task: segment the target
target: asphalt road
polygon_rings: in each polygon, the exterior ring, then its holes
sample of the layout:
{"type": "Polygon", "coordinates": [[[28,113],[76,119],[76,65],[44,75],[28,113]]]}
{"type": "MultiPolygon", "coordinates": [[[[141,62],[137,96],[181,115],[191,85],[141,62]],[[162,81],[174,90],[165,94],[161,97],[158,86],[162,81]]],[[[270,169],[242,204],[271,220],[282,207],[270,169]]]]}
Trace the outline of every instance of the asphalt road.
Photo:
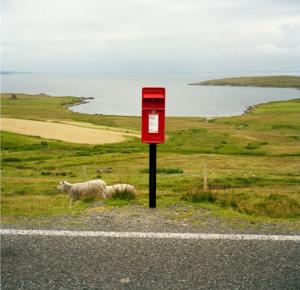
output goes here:
{"type": "Polygon", "coordinates": [[[138,238],[80,237],[18,236],[11,236],[3,235],[1,245],[1,289],[8,289],[300,289],[300,241],[266,241],[200,240],[138,238]]]}

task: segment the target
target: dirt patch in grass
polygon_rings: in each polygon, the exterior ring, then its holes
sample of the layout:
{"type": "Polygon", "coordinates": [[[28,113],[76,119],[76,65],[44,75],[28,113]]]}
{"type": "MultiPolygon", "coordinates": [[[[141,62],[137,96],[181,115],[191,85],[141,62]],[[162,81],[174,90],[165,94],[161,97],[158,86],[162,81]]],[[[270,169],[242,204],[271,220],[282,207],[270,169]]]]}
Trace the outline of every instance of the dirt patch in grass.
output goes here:
{"type": "Polygon", "coordinates": [[[90,144],[99,144],[116,143],[121,142],[126,140],[123,133],[117,132],[111,132],[107,130],[102,130],[91,128],[86,128],[78,126],[73,125],[56,123],[50,122],[45,122],[29,120],[9,118],[2,118],[2,130],[27,135],[43,137],[43,138],[59,140],[75,143],[90,144]]]}

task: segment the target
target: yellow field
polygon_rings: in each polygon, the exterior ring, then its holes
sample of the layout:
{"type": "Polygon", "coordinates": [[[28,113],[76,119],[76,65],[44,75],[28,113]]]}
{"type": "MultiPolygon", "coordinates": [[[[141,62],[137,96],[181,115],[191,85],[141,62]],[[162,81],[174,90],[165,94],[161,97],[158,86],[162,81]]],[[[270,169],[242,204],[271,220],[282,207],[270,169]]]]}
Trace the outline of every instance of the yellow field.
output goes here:
{"type": "Polygon", "coordinates": [[[54,122],[46,122],[29,120],[9,118],[1,118],[1,129],[5,131],[17,133],[26,135],[37,136],[44,138],[65,141],[73,143],[90,144],[101,144],[116,143],[121,142],[126,140],[126,136],[137,136],[134,134],[130,134],[120,131],[122,132],[111,131],[103,129],[99,129],[95,126],[92,128],[84,127],[80,124],[76,125],[76,121],[69,124],[66,124],[54,122]]]}

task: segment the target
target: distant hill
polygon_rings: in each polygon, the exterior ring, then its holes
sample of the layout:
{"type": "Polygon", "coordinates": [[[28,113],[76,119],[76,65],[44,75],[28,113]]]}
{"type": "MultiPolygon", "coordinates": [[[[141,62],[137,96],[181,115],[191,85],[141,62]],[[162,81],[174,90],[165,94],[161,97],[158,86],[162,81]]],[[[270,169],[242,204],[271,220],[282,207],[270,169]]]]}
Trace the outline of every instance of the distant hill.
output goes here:
{"type": "Polygon", "coordinates": [[[2,71],[1,69],[0,74],[0,75],[4,75],[19,74],[31,74],[34,72],[20,71],[2,71]]]}
{"type": "Polygon", "coordinates": [[[280,76],[267,76],[245,77],[239,77],[219,79],[209,80],[201,82],[194,83],[190,85],[201,85],[222,86],[245,86],[262,87],[266,87],[289,88],[296,88],[300,89],[300,76],[292,76],[282,75],[280,76]]]}
{"type": "Polygon", "coordinates": [[[13,73],[14,72],[4,71],[0,71],[0,75],[8,75],[13,73]]]}

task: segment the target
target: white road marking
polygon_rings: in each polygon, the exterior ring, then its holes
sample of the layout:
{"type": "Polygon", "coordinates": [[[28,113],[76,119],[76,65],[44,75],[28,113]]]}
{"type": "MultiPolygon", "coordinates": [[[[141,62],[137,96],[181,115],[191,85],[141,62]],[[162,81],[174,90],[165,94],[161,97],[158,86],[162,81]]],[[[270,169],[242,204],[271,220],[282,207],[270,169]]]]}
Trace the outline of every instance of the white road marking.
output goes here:
{"type": "Polygon", "coordinates": [[[56,230],[29,230],[7,229],[0,229],[0,235],[11,235],[34,236],[50,236],[54,237],[58,236],[77,237],[100,237],[123,238],[141,238],[164,239],[176,239],[199,240],[254,240],[277,241],[300,241],[300,235],[266,235],[244,234],[224,234],[202,233],[170,233],[148,232],[123,232],[101,231],[78,231],[56,230]]]}

